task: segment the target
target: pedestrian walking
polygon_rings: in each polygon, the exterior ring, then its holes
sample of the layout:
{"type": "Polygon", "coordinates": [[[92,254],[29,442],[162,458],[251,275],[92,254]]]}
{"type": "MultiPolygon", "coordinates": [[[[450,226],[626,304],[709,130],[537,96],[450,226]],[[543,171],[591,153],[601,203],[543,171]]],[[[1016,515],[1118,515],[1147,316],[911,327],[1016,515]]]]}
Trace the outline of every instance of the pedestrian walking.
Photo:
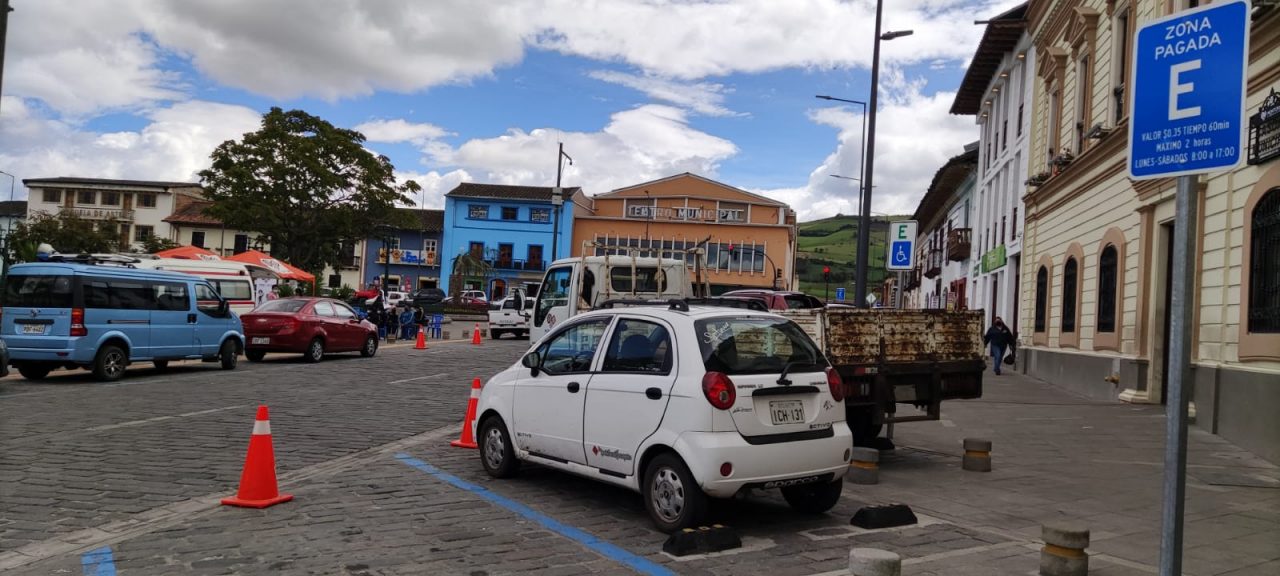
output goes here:
{"type": "Polygon", "coordinates": [[[990,352],[993,358],[993,364],[994,374],[1001,375],[1001,368],[1004,358],[1006,350],[1015,344],[1012,332],[1008,328],[1000,317],[994,317],[993,323],[984,336],[984,344],[990,346],[990,352]]]}

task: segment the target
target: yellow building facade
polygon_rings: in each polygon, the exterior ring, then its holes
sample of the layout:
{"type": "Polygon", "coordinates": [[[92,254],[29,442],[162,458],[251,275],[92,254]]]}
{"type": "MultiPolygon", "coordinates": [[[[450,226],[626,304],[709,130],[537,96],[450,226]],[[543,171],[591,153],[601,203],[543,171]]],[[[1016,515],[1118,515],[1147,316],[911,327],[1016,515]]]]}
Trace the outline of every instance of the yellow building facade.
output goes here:
{"type": "MultiPolygon", "coordinates": [[[[1126,176],[1130,66],[1136,28],[1148,21],[1192,6],[1189,0],[1031,1],[1027,12],[1036,61],[1028,174],[1024,199],[1026,214],[1019,331],[1020,360],[1026,373],[1094,397],[1160,404],[1165,396],[1175,179],[1132,181],[1126,176]]],[[[1275,462],[1280,457],[1280,346],[1280,158],[1267,157],[1267,147],[1278,147],[1280,99],[1272,95],[1280,82],[1280,8],[1259,5],[1253,9],[1247,78],[1247,114],[1257,117],[1263,140],[1250,143],[1248,166],[1199,178],[1193,345],[1195,423],[1275,462]],[[1269,122],[1260,118],[1263,108],[1276,110],[1269,122]]]]}

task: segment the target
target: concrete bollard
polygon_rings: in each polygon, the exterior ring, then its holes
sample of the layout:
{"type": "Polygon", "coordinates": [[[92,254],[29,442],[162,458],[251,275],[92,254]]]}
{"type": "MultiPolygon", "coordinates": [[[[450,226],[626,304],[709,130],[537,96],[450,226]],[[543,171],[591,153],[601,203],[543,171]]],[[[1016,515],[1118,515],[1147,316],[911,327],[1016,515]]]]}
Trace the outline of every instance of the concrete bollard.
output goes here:
{"type": "Polygon", "coordinates": [[[883,550],[868,548],[852,548],[849,557],[849,571],[854,576],[901,576],[901,560],[898,554],[883,550]]]}
{"type": "Polygon", "coordinates": [[[851,461],[848,478],[853,484],[867,485],[878,484],[878,469],[879,451],[873,448],[855,447],[852,451],[851,461]]]}
{"type": "Polygon", "coordinates": [[[1085,550],[1089,545],[1090,533],[1086,527],[1077,524],[1062,522],[1051,522],[1042,525],[1042,538],[1045,544],[1042,550],[1039,575],[1044,576],[1088,576],[1088,556],[1085,550]]]}
{"type": "Polygon", "coordinates": [[[965,452],[962,461],[962,469],[967,471],[988,472],[992,471],[992,465],[990,455],[992,444],[989,440],[967,438],[963,440],[963,445],[965,452]]]}

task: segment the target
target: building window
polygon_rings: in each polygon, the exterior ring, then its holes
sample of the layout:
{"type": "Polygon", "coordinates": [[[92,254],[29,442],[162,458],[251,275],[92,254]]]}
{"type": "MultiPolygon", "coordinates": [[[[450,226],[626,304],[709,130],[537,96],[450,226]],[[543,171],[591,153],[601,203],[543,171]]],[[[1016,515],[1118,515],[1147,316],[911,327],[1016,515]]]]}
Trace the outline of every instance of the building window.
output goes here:
{"type": "Polygon", "coordinates": [[[484,258],[484,250],[485,246],[483,242],[469,242],[469,253],[471,257],[479,260],[484,258]]]}
{"type": "Polygon", "coordinates": [[[1046,332],[1047,317],[1048,269],[1042,265],[1037,272],[1036,281],[1034,325],[1034,332],[1046,332]]]}
{"type": "Polygon", "coordinates": [[[139,225],[134,227],[134,240],[137,242],[144,242],[149,239],[154,235],[154,226],[147,226],[139,225]]]}
{"type": "Polygon", "coordinates": [[[527,248],[526,267],[531,270],[541,270],[543,266],[543,247],[540,245],[529,245],[527,248]]]}
{"type": "Polygon", "coordinates": [[[119,192],[109,191],[103,191],[101,198],[101,204],[105,206],[121,206],[121,196],[119,192]]]}
{"type": "Polygon", "coordinates": [[[547,208],[530,208],[530,221],[538,223],[548,223],[551,219],[551,210],[547,208]]]}
{"type": "Polygon", "coordinates": [[[1076,153],[1084,152],[1086,130],[1090,129],[1088,125],[1090,119],[1090,92],[1092,88],[1092,77],[1088,54],[1079,59],[1077,69],[1077,107],[1076,130],[1076,153]]]}
{"type": "Polygon", "coordinates": [[[1007,238],[1006,234],[1007,228],[1007,217],[1002,216],[1001,221],[1001,225],[1000,242],[1001,244],[1005,243],[1007,238]]]}
{"type": "Polygon", "coordinates": [[[1011,227],[1010,239],[1011,241],[1017,238],[1017,229],[1018,209],[1016,206],[1012,208],[1012,215],[1010,219],[1010,229],[1011,227]]]}
{"type": "Polygon", "coordinates": [[[145,208],[155,208],[157,205],[157,198],[155,194],[151,193],[137,194],[137,206],[145,208]]]}
{"type": "Polygon", "coordinates": [[[191,246],[203,248],[205,245],[205,231],[193,231],[191,237],[191,246]]]}
{"type": "Polygon", "coordinates": [[[1063,297],[1061,327],[1062,333],[1076,333],[1077,287],[1078,261],[1073,257],[1067,259],[1063,273],[1063,297]]]}
{"type": "Polygon", "coordinates": [[[1098,280],[1097,331],[1111,333],[1115,332],[1116,326],[1116,305],[1118,268],[1118,252],[1115,245],[1108,244],[1101,253],[1099,260],[1098,280]]]}
{"type": "Polygon", "coordinates": [[[426,265],[431,266],[437,265],[436,257],[438,249],[437,239],[425,239],[423,243],[423,261],[426,265]]]}
{"type": "Polygon", "coordinates": [[[1008,123],[1007,119],[1002,121],[1002,139],[1001,150],[1007,149],[1007,143],[1008,145],[1007,137],[1007,133],[1008,123]]]}
{"type": "Polygon", "coordinates": [[[1127,116],[1128,79],[1132,45],[1131,26],[1131,9],[1127,7],[1118,13],[1113,22],[1113,35],[1115,39],[1115,58],[1113,67],[1115,71],[1112,84],[1113,103],[1114,109],[1113,114],[1114,122],[1118,123],[1127,116]]]}
{"type": "Polygon", "coordinates": [[[1273,188],[1263,195],[1254,208],[1250,217],[1251,229],[1249,273],[1248,333],[1280,333],[1280,188],[1273,188]]]}
{"type": "Polygon", "coordinates": [[[397,236],[390,236],[382,239],[382,244],[383,248],[391,250],[397,250],[401,248],[400,238],[397,236]]]}
{"type": "Polygon", "coordinates": [[[234,237],[233,254],[239,254],[248,251],[249,243],[249,237],[245,234],[236,234],[234,237]]]}
{"type": "Polygon", "coordinates": [[[328,284],[327,282],[329,288],[340,288],[342,285],[342,276],[339,274],[332,274],[328,276],[328,284]]]}
{"type": "Polygon", "coordinates": [[[1052,165],[1052,161],[1060,144],[1060,138],[1061,110],[1062,106],[1060,93],[1056,87],[1050,87],[1050,103],[1048,111],[1049,115],[1048,122],[1048,156],[1047,161],[1049,165],[1052,165]]]}
{"type": "Polygon", "coordinates": [[[516,207],[507,207],[505,206],[501,208],[501,219],[507,221],[513,221],[518,219],[519,213],[519,209],[516,207]]]}
{"type": "Polygon", "coordinates": [[[79,204],[92,205],[96,203],[96,191],[92,190],[81,190],[77,192],[77,203],[79,204]]]}
{"type": "Polygon", "coordinates": [[[1016,125],[1016,135],[1020,137],[1022,135],[1023,127],[1023,119],[1024,105],[1020,102],[1018,109],[1016,125]]]}
{"type": "Polygon", "coordinates": [[[44,189],[42,192],[42,198],[44,203],[61,203],[62,199],[62,191],[59,189],[44,189]]]}
{"type": "Polygon", "coordinates": [[[468,217],[472,219],[488,219],[489,208],[487,205],[471,204],[469,206],[468,217]]]}

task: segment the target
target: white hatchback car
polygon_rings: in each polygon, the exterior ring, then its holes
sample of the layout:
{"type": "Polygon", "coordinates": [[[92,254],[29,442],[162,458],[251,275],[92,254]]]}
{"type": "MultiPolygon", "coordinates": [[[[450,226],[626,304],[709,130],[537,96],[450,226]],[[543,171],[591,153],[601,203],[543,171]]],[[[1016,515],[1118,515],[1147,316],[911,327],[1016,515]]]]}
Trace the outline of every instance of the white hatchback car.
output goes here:
{"type": "Polygon", "coordinates": [[[652,521],[666,533],[698,525],[707,510],[708,497],[727,498],[749,489],[781,488],[784,498],[797,510],[819,513],[829,510],[839,499],[853,441],[845,421],[841,379],[802,328],[786,318],[762,312],[705,306],[689,306],[677,301],[667,305],[604,309],[583,314],[556,327],[530,349],[519,363],[490,379],[483,387],[477,408],[476,430],[483,466],[490,475],[501,478],[513,475],[524,460],[640,491],[652,521]]]}

